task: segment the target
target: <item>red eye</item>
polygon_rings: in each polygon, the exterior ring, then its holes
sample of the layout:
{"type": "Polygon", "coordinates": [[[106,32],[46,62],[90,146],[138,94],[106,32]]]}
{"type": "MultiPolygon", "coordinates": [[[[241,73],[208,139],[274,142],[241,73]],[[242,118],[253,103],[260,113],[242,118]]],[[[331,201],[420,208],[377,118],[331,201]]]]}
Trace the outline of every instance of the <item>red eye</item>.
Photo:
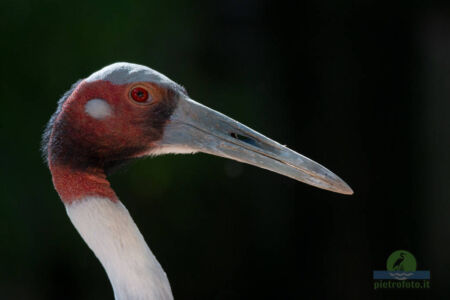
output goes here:
{"type": "Polygon", "coordinates": [[[147,90],[141,87],[136,87],[132,89],[130,94],[134,101],[141,103],[147,102],[147,101],[149,98],[149,94],[147,90]]]}

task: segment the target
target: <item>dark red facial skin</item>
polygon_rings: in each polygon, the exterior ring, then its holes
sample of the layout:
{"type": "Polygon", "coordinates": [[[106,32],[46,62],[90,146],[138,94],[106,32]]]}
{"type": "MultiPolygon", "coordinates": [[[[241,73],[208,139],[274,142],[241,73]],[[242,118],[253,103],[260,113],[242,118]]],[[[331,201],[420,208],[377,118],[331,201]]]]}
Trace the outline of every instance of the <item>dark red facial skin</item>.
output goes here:
{"type": "Polygon", "coordinates": [[[105,170],[126,160],[138,157],[149,151],[154,143],[162,138],[164,128],[177,104],[178,93],[169,88],[161,87],[155,84],[146,82],[121,85],[115,85],[108,81],[102,81],[90,82],[82,81],[64,103],[52,126],[48,143],[48,161],[55,187],[64,203],[69,203],[87,196],[95,196],[106,197],[114,201],[118,200],[106,177],[105,170]],[[103,119],[95,119],[85,112],[85,104],[91,99],[101,99],[107,101],[113,110],[111,116],[103,119]],[[139,103],[133,100],[130,91],[136,87],[145,88],[149,93],[149,102],[139,103]]]}

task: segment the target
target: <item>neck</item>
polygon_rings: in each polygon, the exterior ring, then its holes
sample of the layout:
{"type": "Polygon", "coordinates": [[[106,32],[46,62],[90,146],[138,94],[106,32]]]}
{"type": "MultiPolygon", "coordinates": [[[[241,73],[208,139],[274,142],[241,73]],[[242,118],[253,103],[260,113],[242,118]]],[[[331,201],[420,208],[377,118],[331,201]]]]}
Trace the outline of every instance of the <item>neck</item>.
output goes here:
{"type": "Polygon", "coordinates": [[[50,162],[49,166],[51,171],[54,185],[63,202],[69,204],[76,200],[81,199],[87,196],[98,196],[110,199],[114,202],[118,202],[118,198],[112,189],[103,169],[96,167],[89,167],[82,169],[77,169],[71,166],[58,163],[54,163],[50,162]]]}
{"type": "Polygon", "coordinates": [[[125,207],[116,197],[103,173],[97,170],[70,174],[63,168],[51,168],[55,186],[63,201],[70,219],[83,239],[101,262],[106,271],[113,288],[116,300],[169,300],[173,299],[169,282],[165,273],[146,243],[142,235],[125,207]],[[90,192],[82,196],[82,190],[90,192]]]}
{"type": "Polygon", "coordinates": [[[67,214],[82,237],[101,262],[107,273],[114,290],[115,299],[120,300],[166,300],[173,299],[169,282],[165,273],[147,245],[127,210],[120,201],[114,202],[106,198],[91,197],[78,201],[74,201],[70,204],[66,204],[67,214]]]}

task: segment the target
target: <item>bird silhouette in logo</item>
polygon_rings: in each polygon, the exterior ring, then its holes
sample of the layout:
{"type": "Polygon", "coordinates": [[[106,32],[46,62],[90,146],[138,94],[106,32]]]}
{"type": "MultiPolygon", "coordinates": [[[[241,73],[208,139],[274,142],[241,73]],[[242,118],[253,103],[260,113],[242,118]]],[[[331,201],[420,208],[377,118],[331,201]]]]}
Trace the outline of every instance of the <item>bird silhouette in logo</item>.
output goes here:
{"type": "Polygon", "coordinates": [[[405,253],[400,253],[400,257],[396,260],[393,266],[393,270],[399,271],[403,271],[404,270],[403,263],[405,259],[405,253]]]}

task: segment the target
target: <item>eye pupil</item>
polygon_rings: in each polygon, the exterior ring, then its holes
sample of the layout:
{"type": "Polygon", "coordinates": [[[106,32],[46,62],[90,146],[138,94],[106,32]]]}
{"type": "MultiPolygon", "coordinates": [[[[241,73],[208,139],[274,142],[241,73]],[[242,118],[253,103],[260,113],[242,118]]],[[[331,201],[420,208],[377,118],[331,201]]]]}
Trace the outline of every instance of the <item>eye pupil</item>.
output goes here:
{"type": "Polygon", "coordinates": [[[132,97],[134,101],[142,103],[147,101],[149,97],[149,94],[147,90],[141,87],[137,87],[131,90],[131,97],[132,97]]]}

